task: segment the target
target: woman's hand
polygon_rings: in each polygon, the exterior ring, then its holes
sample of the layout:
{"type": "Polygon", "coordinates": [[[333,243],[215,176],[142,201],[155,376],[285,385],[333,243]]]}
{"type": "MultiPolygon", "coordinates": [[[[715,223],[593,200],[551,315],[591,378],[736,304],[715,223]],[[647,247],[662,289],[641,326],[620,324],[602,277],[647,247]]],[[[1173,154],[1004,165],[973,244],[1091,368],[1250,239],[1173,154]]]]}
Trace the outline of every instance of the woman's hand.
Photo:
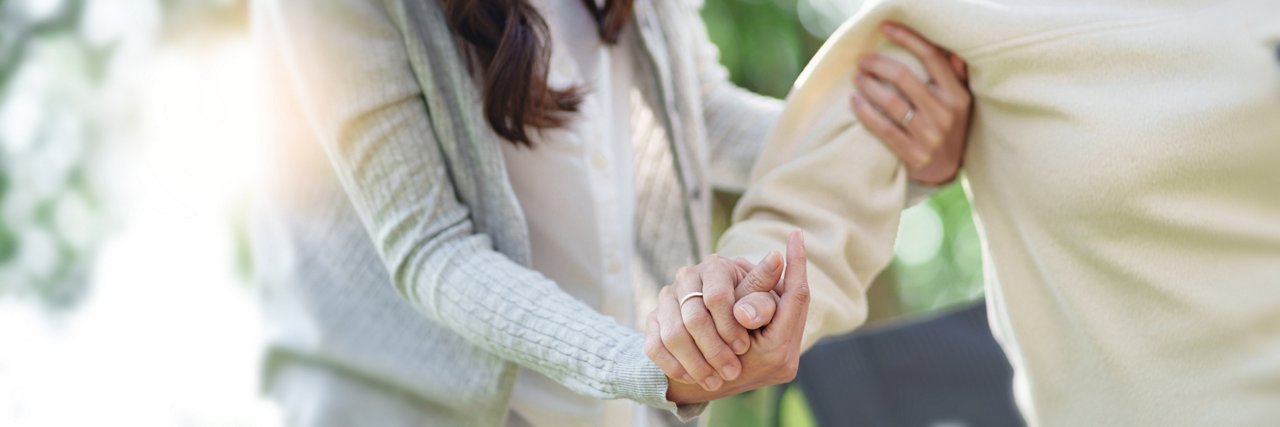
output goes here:
{"type": "Polygon", "coordinates": [[[972,104],[968,84],[967,66],[963,59],[936,46],[913,31],[897,23],[885,23],[881,29],[892,41],[910,51],[924,66],[929,76],[929,83],[922,82],[903,64],[878,54],[869,54],[859,60],[860,71],[854,79],[859,93],[853,95],[853,110],[861,122],[884,142],[903,162],[913,180],[932,185],[944,184],[954,180],[962,163],[972,104]]]}
{"type": "Polygon", "coordinates": [[[714,256],[681,275],[672,286],[663,287],[655,314],[651,315],[646,333],[646,353],[671,378],[667,399],[679,403],[702,402],[765,386],[787,382],[794,378],[798,366],[800,342],[808,309],[809,294],[802,234],[797,231],[789,238],[785,278],[780,254],[772,253],[757,266],[743,260],[732,261],[714,256]],[[746,335],[746,349],[737,358],[731,353],[733,344],[739,337],[735,331],[728,340],[720,335],[724,323],[740,328],[759,328],[746,335]],[[698,288],[699,282],[704,296],[686,299],[682,308],[680,302],[687,294],[684,289],[698,288]],[[723,362],[732,368],[721,370],[709,365],[723,362]],[[716,320],[717,313],[724,317],[729,311],[728,322],[716,320]],[[734,374],[727,378],[717,376],[717,372],[734,374]],[[694,301],[702,299],[710,303],[694,305],[694,301]]]}
{"type": "Polygon", "coordinates": [[[770,292],[781,278],[783,262],[780,255],[773,251],[757,266],[743,259],[731,260],[714,255],[707,257],[698,265],[680,269],[671,285],[663,287],[658,296],[658,306],[649,318],[646,350],[667,375],[684,383],[695,383],[710,391],[718,390],[725,382],[735,380],[743,368],[737,356],[746,353],[751,346],[749,331],[769,322],[776,308],[776,295],[770,292]]]}

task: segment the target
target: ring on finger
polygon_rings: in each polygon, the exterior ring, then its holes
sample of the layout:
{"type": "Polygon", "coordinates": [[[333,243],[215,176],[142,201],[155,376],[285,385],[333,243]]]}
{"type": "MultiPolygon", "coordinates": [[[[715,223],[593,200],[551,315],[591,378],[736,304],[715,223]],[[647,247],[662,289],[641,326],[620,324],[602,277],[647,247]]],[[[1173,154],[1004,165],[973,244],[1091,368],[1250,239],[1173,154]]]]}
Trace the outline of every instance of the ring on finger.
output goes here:
{"type": "Polygon", "coordinates": [[[679,303],[680,307],[683,307],[685,303],[693,298],[699,298],[704,297],[703,292],[691,292],[680,299],[679,303]]]}
{"type": "Polygon", "coordinates": [[[909,125],[910,121],[914,118],[915,114],[914,109],[908,109],[903,117],[900,121],[901,127],[905,129],[909,125]]]}

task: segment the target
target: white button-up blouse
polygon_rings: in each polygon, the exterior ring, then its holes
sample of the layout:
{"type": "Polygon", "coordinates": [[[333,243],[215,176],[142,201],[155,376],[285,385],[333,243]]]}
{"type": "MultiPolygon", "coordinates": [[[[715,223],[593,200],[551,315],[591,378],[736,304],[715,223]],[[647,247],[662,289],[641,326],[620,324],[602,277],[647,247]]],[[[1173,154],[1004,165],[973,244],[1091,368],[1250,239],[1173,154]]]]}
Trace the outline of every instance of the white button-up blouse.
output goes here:
{"type": "MultiPolygon", "coordinates": [[[[634,243],[634,196],[630,120],[630,96],[633,89],[633,34],[625,34],[616,46],[605,45],[598,35],[595,21],[580,0],[534,0],[550,29],[549,85],[556,90],[576,86],[586,95],[567,127],[532,131],[533,148],[503,144],[503,154],[513,189],[526,216],[531,238],[532,268],[556,282],[563,290],[626,326],[637,327],[630,268],[634,243]]],[[[512,397],[512,425],[527,423],[537,426],[639,425],[647,415],[642,405],[628,400],[605,401],[577,394],[535,371],[521,368],[512,397]]]]}

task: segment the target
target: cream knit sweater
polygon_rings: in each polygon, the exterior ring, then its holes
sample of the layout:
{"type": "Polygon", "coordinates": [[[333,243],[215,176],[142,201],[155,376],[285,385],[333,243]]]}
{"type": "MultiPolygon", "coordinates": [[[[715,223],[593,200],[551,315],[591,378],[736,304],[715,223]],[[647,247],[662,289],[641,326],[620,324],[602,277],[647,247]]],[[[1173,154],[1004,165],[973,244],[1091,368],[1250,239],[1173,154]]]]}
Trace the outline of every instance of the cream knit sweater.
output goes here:
{"type": "Polygon", "coordinates": [[[813,299],[805,343],[858,326],[865,316],[864,290],[888,263],[905,197],[905,174],[892,154],[856,123],[847,105],[856,56],[873,49],[894,52],[876,29],[882,19],[900,20],[969,60],[976,106],[966,163],[966,182],[982,233],[991,323],[1015,370],[1016,398],[1030,424],[1062,426],[1137,425],[1280,425],[1280,57],[1280,2],[1273,0],[1100,0],[972,1],[904,0],[873,2],[833,36],[799,80],[771,140],[753,174],[753,185],[734,215],[737,222],[722,239],[722,255],[755,255],[781,246],[788,230],[798,226],[807,231],[813,299]]]}

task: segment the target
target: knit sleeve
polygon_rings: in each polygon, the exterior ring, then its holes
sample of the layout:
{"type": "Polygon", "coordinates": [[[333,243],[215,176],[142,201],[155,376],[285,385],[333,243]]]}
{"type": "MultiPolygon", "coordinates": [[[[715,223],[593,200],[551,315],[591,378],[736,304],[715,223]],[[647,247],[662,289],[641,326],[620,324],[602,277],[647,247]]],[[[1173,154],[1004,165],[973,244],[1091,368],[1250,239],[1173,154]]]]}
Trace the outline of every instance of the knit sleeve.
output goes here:
{"type": "Polygon", "coordinates": [[[282,55],[316,137],[392,278],[392,284],[371,283],[366,286],[392,286],[426,317],[448,327],[486,351],[539,372],[579,393],[603,399],[625,398],[675,411],[675,405],[665,399],[667,381],[661,371],[643,354],[643,337],[563,292],[557,284],[495,251],[489,237],[475,231],[469,208],[458,200],[440,144],[429,122],[432,114],[458,114],[462,106],[452,111],[428,111],[426,96],[411,67],[402,32],[383,3],[370,0],[336,0],[318,3],[299,0],[275,0],[258,9],[278,44],[271,53],[282,55]]]}
{"type": "Polygon", "coordinates": [[[783,107],[781,100],[757,94],[737,86],[730,81],[728,72],[719,62],[719,51],[710,39],[703,21],[698,13],[701,2],[682,2],[687,12],[681,19],[688,20],[680,27],[689,29],[692,42],[696,47],[695,56],[697,76],[700,86],[700,96],[710,150],[711,183],[716,189],[733,193],[740,193],[745,190],[750,171],[783,107]]]}

